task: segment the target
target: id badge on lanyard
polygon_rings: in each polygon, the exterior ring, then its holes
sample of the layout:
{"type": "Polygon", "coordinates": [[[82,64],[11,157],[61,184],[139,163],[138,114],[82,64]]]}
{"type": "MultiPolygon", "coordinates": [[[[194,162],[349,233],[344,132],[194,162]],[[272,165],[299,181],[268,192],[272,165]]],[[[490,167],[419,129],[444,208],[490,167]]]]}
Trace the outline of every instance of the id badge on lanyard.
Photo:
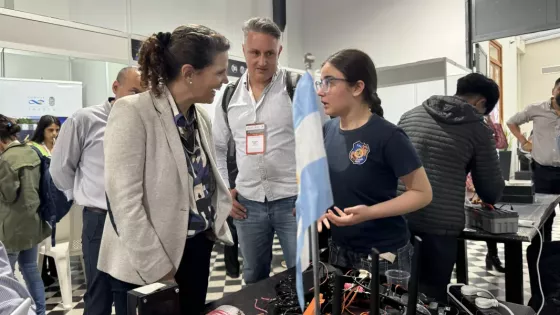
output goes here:
{"type": "Polygon", "coordinates": [[[263,123],[255,123],[251,124],[246,124],[246,155],[256,155],[265,153],[265,130],[266,125],[263,123]]]}

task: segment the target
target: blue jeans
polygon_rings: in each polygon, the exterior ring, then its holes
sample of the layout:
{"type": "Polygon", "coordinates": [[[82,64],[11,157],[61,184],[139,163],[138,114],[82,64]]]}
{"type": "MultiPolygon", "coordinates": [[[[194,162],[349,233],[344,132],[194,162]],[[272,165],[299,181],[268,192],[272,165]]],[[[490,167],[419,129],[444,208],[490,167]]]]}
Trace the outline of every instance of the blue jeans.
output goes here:
{"type": "Polygon", "coordinates": [[[238,200],[247,210],[247,218],[243,220],[235,220],[239,242],[243,257],[243,278],[247,284],[255,283],[269,277],[272,258],[272,249],[274,234],[276,232],[282,248],[287,267],[291,268],[295,266],[297,245],[297,227],[296,218],[292,215],[292,210],[295,206],[296,197],[291,197],[274,201],[257,202],[249,200],[239,195],[238,200]]]}
{"type": "Polygon", "coordinates": [[[15,272],[15,265],[17,261],[22,274],[27,285],[27,287],[35,303],[37,315],[44,315],[46,311],[45,290],[40,271],[39,271],[37,263],[38,255],[38,248],[37,245],[30,249],[18,252],[10,253],[8,255],[11,267],[15,272]]]}

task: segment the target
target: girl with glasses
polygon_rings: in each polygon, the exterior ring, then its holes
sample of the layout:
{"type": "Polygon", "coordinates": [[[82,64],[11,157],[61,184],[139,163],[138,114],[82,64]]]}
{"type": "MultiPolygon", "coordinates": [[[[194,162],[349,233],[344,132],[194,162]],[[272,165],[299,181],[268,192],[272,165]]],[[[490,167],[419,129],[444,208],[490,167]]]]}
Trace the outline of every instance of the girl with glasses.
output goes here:
{"type": "Polygon", "coordinates": [[[323,223],[328,229],[333,223],[329,259],[330,264],[344,268],[369,269],[368,257],[373,247],[385,254],[379,270],[397,269],[410,272],[410,262],[413,249],[409,241],[410,236],[404,214],[418,210],[429,204],[432,197],[431,185],[413,146],[403,131],[383,118],[383,110],[377,92],[377,74],[374,64],[368,55],[358,50],[342,50],[329,57],[321,68],[321,79],[318,83],[318,93],[327,115],[337,117],[324,124],[324,138],[335,205],[318,223],[321,232],[323,223]],[[397,187],[399,179],[407,187],[406,192],[397,197],[397,187]]]}

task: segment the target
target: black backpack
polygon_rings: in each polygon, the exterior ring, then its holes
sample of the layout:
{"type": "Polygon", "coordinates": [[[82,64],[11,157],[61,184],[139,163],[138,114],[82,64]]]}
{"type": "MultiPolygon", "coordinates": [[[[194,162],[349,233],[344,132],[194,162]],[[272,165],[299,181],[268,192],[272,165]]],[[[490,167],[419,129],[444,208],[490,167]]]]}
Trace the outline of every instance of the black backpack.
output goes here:
{"type": "MultiPolygon", "coordinates": [[[[235,188],[235,182],[238,172],[236,161],[235,143],[232,137],[228,142],[227,159],[227,165],[230,188],[232,189],[235,188]]],[[[228,116],[227,116],[229,104],[234,93],[239,85],[240,79],[233,83],[228,84],[224,91],[221,105],[226,123],[229,126],[228,116]]],[[[292,101],[294,96],[296,86],[301,76],[300,74],[286,71],[285,82],[287,91],[289,96],[292,101]]]]}
{"type": "Polygon", "coordinates": [[[72,201],[68,201],[66,195],[56,187],[53,181],[49,170],[51,159],[43,155],[39,149],[33,146],[30,146],[38,155],[41,161],[40,168],[41,177],[39,187],[40,206],[38,212],[40,218],[51,226],[52,232],[51,238],[52,242],[52,246],[55,246],[56,225],[63,217],[67,215],[71,208],[73,203],[72,201]]]}

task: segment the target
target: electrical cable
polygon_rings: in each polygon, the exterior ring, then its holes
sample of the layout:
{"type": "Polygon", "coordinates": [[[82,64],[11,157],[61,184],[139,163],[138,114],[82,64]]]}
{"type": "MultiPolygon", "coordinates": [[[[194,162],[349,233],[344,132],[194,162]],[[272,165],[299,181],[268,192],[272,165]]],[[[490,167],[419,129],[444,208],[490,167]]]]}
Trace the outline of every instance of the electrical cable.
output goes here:
{"type": "MultiPolygon", "coordinates": [[[[320,286],[324,285],[329,279],[330,274],[328,270],[328,267],[323,262],[319,261],[320,263],[323,267],[325,272],[325,276],[324,280],[320,283],[320,286]]],[[[314,287],[311,287],[309,290],[309,292],[312,292],[314,289],[314,287]]],[[[322,273],[321,271],[320,273],[322,273]]]]}
{"type": "Polygon", "coordinates": [[[536,231],[539,236],[540,240],[540,245],[539,252],[537,258],[536,264],[537,278],[539,284],[539,288],[542,300],[541,305],[538,311],[537,310],[537,315],[540,315],[540,313],[544,307],[545,303],[545,298],[541,280],[540,269],[540,261],[544,244],[544,239],[542,234],[538,228],[536,226],[528,224],[519,224],[519,226],[524,227],[532,228],[536,231]]]}
{"type": "MultiPolygon", "coordinates": [[[[358,288],[360,287],[356,287],[352,289],[354,292],[354,293],[351,299],[346,303],[345,304],[346,300],[343,303],[343,310],[345,310],[349,313],[352,314],[352,313],[348,308],[353,302],[358,293],[358,288]]],[[[348,297],[350,296],[352,292],[350,292],[348,296],[348,297]]]]}
{"type": "Polygon", "coordinates": [[[483,309],[487,309],[497,307],[497,308],[501,307],[507,311],[512,315],[516,315],[511,311],[511,309],[497,300],[495,299],[491,299],[480,297],[475,299],[475,304],[478,308],[483,309]]]}
{"type": "Polygon", "coordinates": [[[544,308],[545,302],[545,298],[541,280],[540,269],[540,260],[543,248],[544,242],[544,240],[540,230],[533,226],[537,232],[541,241],[539,251],[539,253],[537,257],[536,265],[537,277],[539,285],[539,288],[542,300],[541,305],[537,313],[537,315],[539,315],[543,308],[544,308]]]}
{"type": "Polygon", "coordinates": [[[480,296],[480,292],[488,294],[491,298],[492,299],[497,300],[497,299],[492,293],[487,290],[470,285],[465,285],[461,287],[461,294],[465,296],[473,296],[475,295],[480,296]]]}
{"type": "Polygon", "coordinates": [[[260,309],[257,305],[258,301],[258,299],[255,299],[255,301],[254,308],[259,311],[264,312],[266,314],[269,312],[265,310],[261,308],[260,309]]]}

